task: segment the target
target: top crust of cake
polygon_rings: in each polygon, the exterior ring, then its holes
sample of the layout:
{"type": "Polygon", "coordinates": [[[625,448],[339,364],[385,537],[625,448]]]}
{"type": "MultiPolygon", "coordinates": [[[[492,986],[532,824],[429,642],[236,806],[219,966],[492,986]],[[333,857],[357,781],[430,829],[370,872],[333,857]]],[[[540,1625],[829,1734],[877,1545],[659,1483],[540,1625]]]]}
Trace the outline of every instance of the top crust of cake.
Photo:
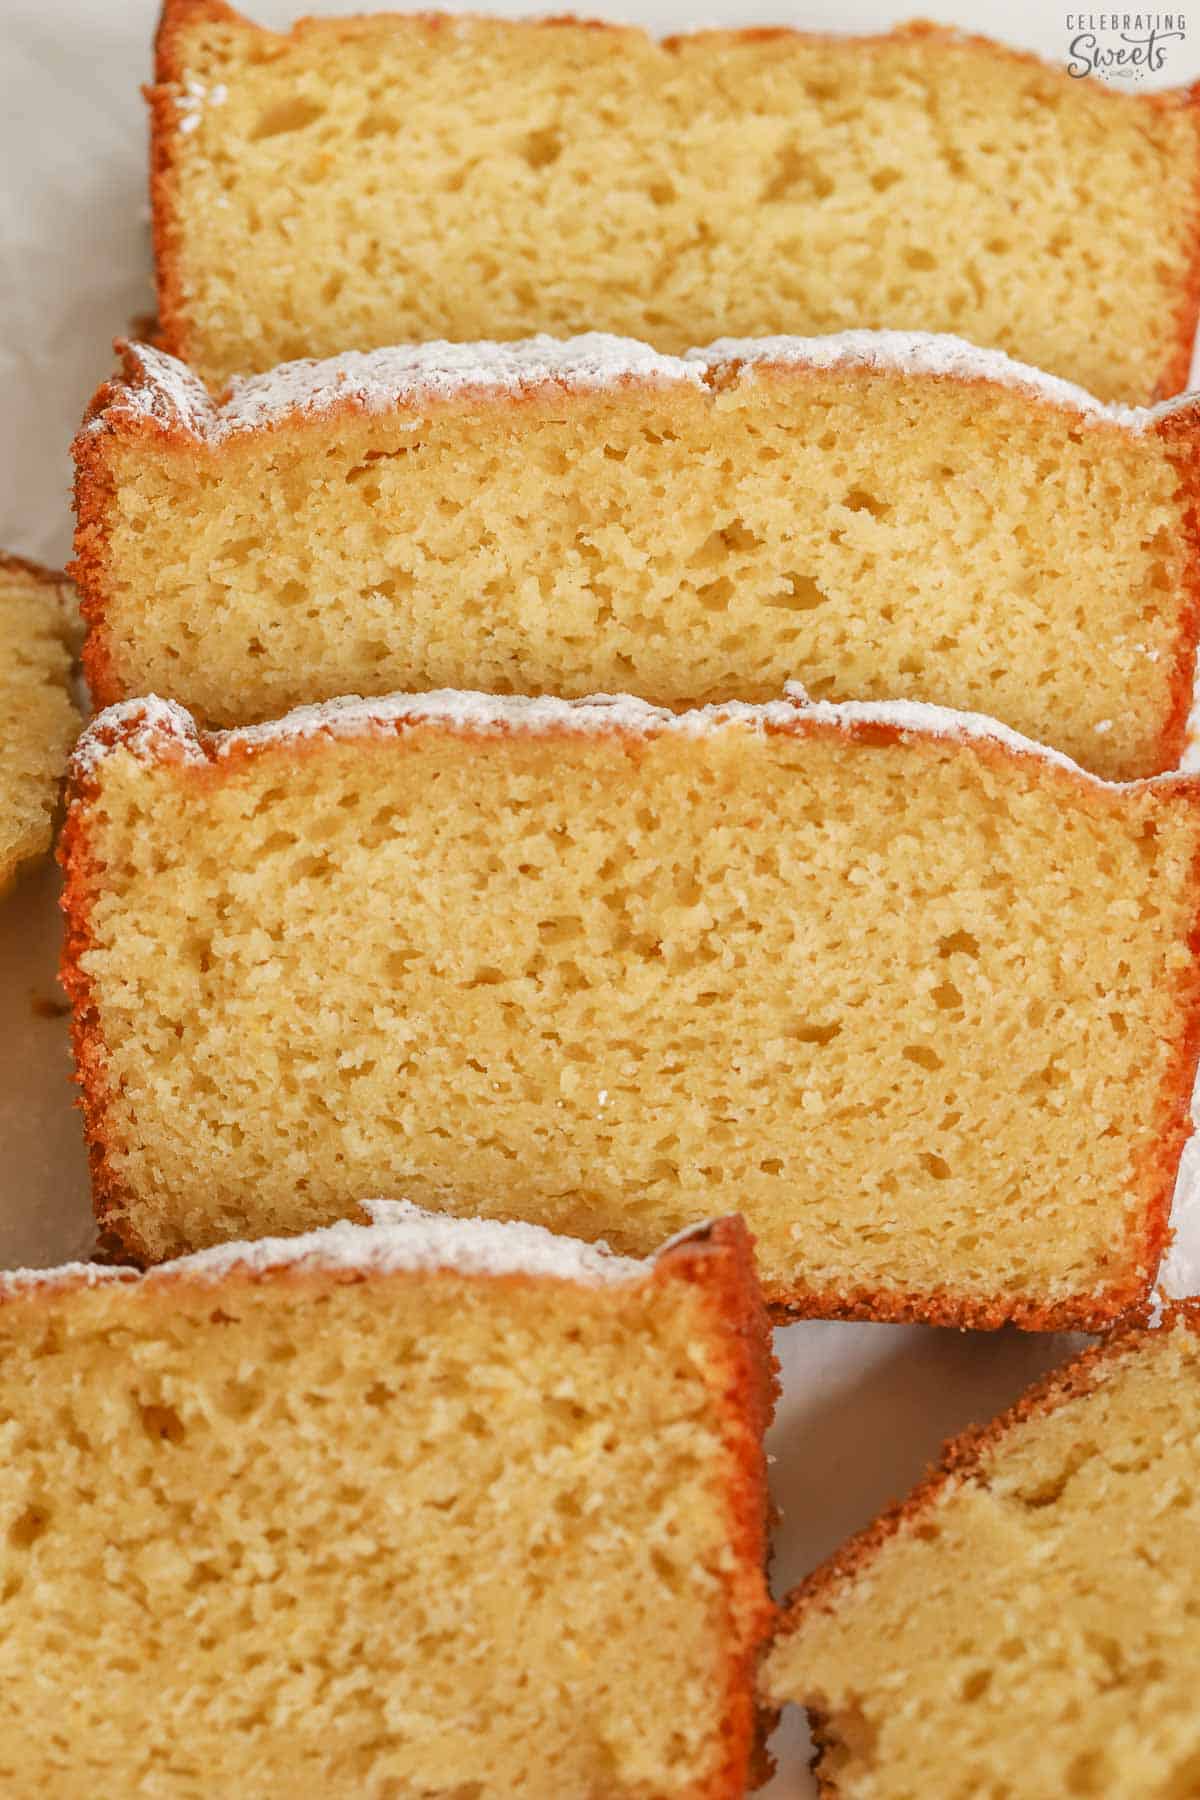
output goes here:
{"type": "Polygon", "coordinates": [[[257,430],[346,411],[423,413],[434,407],[522,399],[549,388],[572,393],[611,391],[632,385],[726,388],[766,370],[783,373],[848,368],[919,379],[951,379],[1016,389],[1037,402],[1074,412],[1082,418],[1140,434],[1180,409],[1198,404],[1195,395],[1182,395],[1149,408],[1104,403],[1075,384],[949,334],[859,330],[819,337],[724,338],[679,358],[662,355],[637,340],[594,332],[562,340],[544,334],[510,342],[408,344],[282,364],[267,374],[234,378],[218,401],[182,361],[150,346],[117,341],[124,365],[122,377],[100,388],[83,427],[87,433],[148,425],[213,444],[257,430]]]}
{"type": "MultiPolygon", "coordinates": [[[[211,733],[201,732],[191,714],[178,703],[153,696],[120,702],[98,715],[80,738],[70,768],[76,782],[88,782],[101,758],[123,748],[144,761],[167,760],[204,764],[232,760],[274,745],[299,744],[320,736],[342,739],[387,737],[426,724],[469,736],[515,733],[620,734],[644,738],[670,732],[691,736],[737,728],[759,731],[833,730],[859,736],[883,731],[899,737],[947,738],[982,747],[992,745],[1019,756],[1032,756],[1072,776],[1103,788],[1140,787],[1146,782],[1112,783],[1083,769],[1063,753],[1025,737],[991,718],[921,702],[811,702],[799,684],[789,683],[786,699],[758,706],[734,701],[678,713],[654,706],[631,695],[597,695],[576,702],[550,697],[498,696],[455,690],[367,699],[352,696],[297,709],[270,723],[211,733]]],[[[1147,778],[1156,785],[1187,780],[1187,776],[1174,773],[1147,778]]]]}
{"type": "Polygon", "coordinates": [[[294,1237],[232,1242],[160,1264],[144,1273],[131,1266],[70,1263],[44,1270],[28,1269],[0,1272],[0,1301],[39,1287],[149,1281],[178,1278],[217,1282],[237,1271],[256,1276],[287,1269],[372,1275],[406,1272],[445,1272],[490,1278],[512,1276],[573,1282],[590,1288],[622,1285],[651,1278],[658,1260],[682,1249],[704,1251],[707,1242],[725,1243],[735,1228],[726,1220],[689,1231],[663,1245],[656,1256],[644,1260],[615,1254],[603,1242],[585,1243],[530,1223],[461,1218],[431,1213],[406,1201],[379,1200],[363,1203],[370,1224],[345,1221],[294,1237]]]}

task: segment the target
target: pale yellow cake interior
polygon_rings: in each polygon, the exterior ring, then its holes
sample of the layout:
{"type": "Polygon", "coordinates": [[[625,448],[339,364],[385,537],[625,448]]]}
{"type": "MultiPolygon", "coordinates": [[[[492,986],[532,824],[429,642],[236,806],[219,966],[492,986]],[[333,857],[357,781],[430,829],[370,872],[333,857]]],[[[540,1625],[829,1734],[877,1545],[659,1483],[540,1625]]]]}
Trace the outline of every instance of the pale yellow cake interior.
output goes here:
{"type": "Polygon", "coordinates": [[[0,1783],[7,1800],[322,1798],[326,1800],[585,1800],[696,1795],[722,1759],[718,1728],[762,1575],[733,1563],[728,1510],[734,1451],[722,1438],[718,1341],[697,1289],[665,1281],[597,1290],[440,1275],[329,1285],[323,1276],[52,1294],[0,1306],[0,1379],[4,1453],[0,1479],[0,1783]]]}
{"type": "Polygon", "coordinates": [[[250,723],[318,698],[453,686],[509,693],[631,691],[662,705],[776,698],[794,677],[819,699],[916,697],[989,713],[1106,775],[1125,779],[1175,765],[1180,747],[1172,684],[1187,687],[1189,542],[1169,443],[992,385],[857,370],[716,374],[717,392],[674,387],[513,400],[510,395],[304,421],[204,447],[146,432],[102,439],[104,505],[79,535],[81,567],[98,607],[94,674],[105,700],[157,691],[181,699],[212,725],[250,723]]]}
{"type": "Polygon", "coordinates": [[[117,1222],[155,1257],[237,1235],[302,1229],[382,1191],[458,1212],[523,1217],[641,1254],[684,1225],[735,1208],[747,1217],[770,1295],[806,1286],[831,1304],[865,1294],[905,1302],[948,1288],[958,1300],[1045,1305],[1137,1279],[1146,1210],[1169,1189],[1171,1146],[1191,1085],[1180,1056],[1200,814],[1192,788],[1109,790],[1044,764],[935,739],[854,744],[837,732],[762,736],[745,729],[647,739],[560,734],[472,738],[429,725],[401,738],[275,742],[251,758],[204,766],[143,762],[121,747],[99,763],[99,793],[82,824],[94,871],[82,968],[96,1012],[109,1105],[101,1129],[117,1222]]]}
{"type": "Polygon", "coordinates": [[[68,618],[64,589],[0,557],[0,893],[25,863],[49,851],[61,780],[70,747],[79,731],[79,719],[69,693],[71,657],[67,644],[68,618]]]}
{"type": "Polygon", "coordinates": [[[234,20],[190,23],[171,39],[182,81],[163,90],[172,161],[164,221],[173,233],[167,292],[169,341],[211,381],[295,357],[410,340],[616,329],[673,351],[720,336],[886,326],[953,331],[1074,379],[1106,398],[1150,399],[1179,349],[1196,220],[1197,125],[1186,106],[1104,89],[984,45],[907,37],[873,41],[708,33],[663,46],[635,31],[481,20],[431,21],[417,17],[307,23],[285,38],[234,20]]]}
{"type": "Polygon", "coordinates": [[[808,1608],[784,1631],[766,1667],[771,1695],[810,1704],[824,1717],[833,1742],[820,1771],[837,1800],[982,1800],[1191,1800],[1200,1789],[1200,1720],[1195,1695],[1197,1622],[1200,1618],[1200,1341],[1182,1326],[1121,1357],[1096,1392],[1013,1429],[985,1458],[981,1474],[953,1486],[831,1599],[831,1610],[808,1608]]]}

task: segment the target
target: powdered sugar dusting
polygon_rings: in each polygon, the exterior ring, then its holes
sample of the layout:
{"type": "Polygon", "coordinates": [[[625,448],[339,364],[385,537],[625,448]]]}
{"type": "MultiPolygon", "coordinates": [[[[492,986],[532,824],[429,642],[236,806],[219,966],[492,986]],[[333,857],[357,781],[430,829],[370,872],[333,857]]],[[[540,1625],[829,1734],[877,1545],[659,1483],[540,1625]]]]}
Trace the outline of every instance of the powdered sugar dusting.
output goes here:
{"type": "Polygon", "coordinates": [[[732,363],[753,367],[775,365],[822,369],[857,366],[915,376],[989,382],[1022,390],[1056,406],[1140,432],[1170,412],[1195,399],[1185,394],[1151,408],[1105,404],[1077,385],[1013,359],[1000,350],[981,348],[953,335],[922,332],[853,330],[819,337],[776,336],[751,339],[720,338],[706,347],[689,350],[684,358],[708,370],[732,363]]]}
{"type": "Polygon", "coordinates": [[[127,381],[119,388],[119,397],[92,419],[86,429],[91,432],[105,429],[107,421],[116,415],[131,416],[171,429],[182,429],[197,437],[208,435],[214,408],[208,390],[183,362],[147,345],[120,345],[127,360],[127,381]]]}
{"type": "Polygon", "coordinates": [[[0,1299],[18,1296],[31,1290],[52,1287],[79,1285],[91,1287],[136,1281],[139,1277],[139,1270],[122,1266],[112,1266],[74,1261],[43,1269],[17,1269],[0,1272],[0,1299]]]}
{"type": "Polygon", "coordinates": [[[563,340],[545,334],[512,342],[453,343],[442,341],[344,353],[328,359],[288,362],[265,374],[234,379],[221,403],[215,402],[194,375],[178,360],[142,345],[126,347],[137,377],[91,424],[96,429],[121,413],[172,423],[213,443],[299,416],[318,415],[345,404],[364,412],[419,409],[472,392],[509,396],[551,385],[573,393],[612,388],[627,382],[702,386],[702,372],[680,358],[664,356],[640,341],[601,333],[590,333],[563,340]]]}
{"type": "Polygon", "coordinates": [[[196,79],[188,79],[184,84],[183,91],[175,96],[175,104],[178,115],[178,128],[181,134],[188,135],[198,128],[204,106],[221,106],[228,98],[228,89],[223,83],[216,83],[210,88],[196,79]]]}
{"type": "Polygon", "coordinates": [[[76,779],[89,777],[100,760],[119,745],[137,756],[148,759],[160,754],[165,740],[178,746],[186,760],[204,761],[199,744],[197,728],[191,714],[179,704],[152,696],[115,703],[93,719],[77,741],[69,766],[76,779]]]}
{"type": "MultiPolygon", "coordinates": [[[[203,735],[186,709],[155,697],[122,703],[99,714],[81,737],[71,764],[75,777],[92,775],[99,760],[118,748],[152,761],[169,745],[174,761],[218,761],[243,751],[323,736],[345,739],[387,736],[426,724],[469,735],[544,733],[701,736],[730,729],[758,731],[794,728],[799,722],[850,730],[859,725],[889,728],[907,736],[994,743],[1021,756],[1034,756],[1098,787],[1138,787],[1143,783],[1112,783],[1080,767],[1064,754],[1028,738],[991,718],[919,701],[812,703],[799,683],[788,683],[783,700],[756,705],[732,701],[674,714],[630,695],[599,694],[580,700],[540,697],[498,696],[459,689],[369,698],[350,696],[292,710],[277,721],[203,735]]],[[[1156,783],[1172,782],[1178,775],[1154,776],[1156,783]]]]}
{"type": "Polygon", "coordinates": [[[445,1271],[480,1277],[522,1276],[572,1282],[589,1287],[620,1285],[646,1279],[652,1274],[656,1258],[638,1259],[616,1255],[603,1243],[588,1244],[530,1224],[433,1214],[404,1201],[366,1202],[370,1225],[346,1221],[295,1237],[232,1242],[162,1264],[140,1275],[136,1270],[75,1263],[48,1270],[22,1270],[0,1275],[0,1295],[15,1294],[41,1286],[85,1282],[89,1286],[136,1280],[149,1284],[180,1278],[217,1282],[238,1271],[260,1274],[287,1268],[379,1274],[445,1271]]]}
{"type": "Polygon", "coordinates": [[[1020,389],[1063,409],[1140,432],[1177,407],[1195,402],[1186,394],[1152,409],[1106,405],[1078,386],[951,335],[861,330],[820,337],[726,338],[679,358],[662,355],[638,340],[595,332],[561,340],[544,334],[518,341],[403,345],[288,363],[264,374],[235,379],[218,403],[182,362],[143,345],[124,346],[132,371],[127,384],[87,429],[100,432],[120,416],[153,420],[213,443],[297,417],[318,416],[341,404],[366,412],[420,411],[473,392],[488,400],[552,384],[572,393],[608,389],[630,382],[701,387],[728,379],[732,365],[750,370],[771,365],[824,369],[859,366],[924,378],[983,380],[1020,389]]]}

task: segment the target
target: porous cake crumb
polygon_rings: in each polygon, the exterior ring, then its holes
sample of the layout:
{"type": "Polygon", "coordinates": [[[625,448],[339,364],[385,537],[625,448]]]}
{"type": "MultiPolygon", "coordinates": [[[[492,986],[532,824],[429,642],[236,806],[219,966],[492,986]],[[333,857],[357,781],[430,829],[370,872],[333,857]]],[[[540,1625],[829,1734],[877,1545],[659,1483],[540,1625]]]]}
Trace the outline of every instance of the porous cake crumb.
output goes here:
{"type": "Polygon", "coordinates": [[[670,353],[717,336],[890,327],[951,331],[1077,381],[1103,398],[1140,402],[1177,393],[1186,380],[1198,300],[1200,145],[1193,91],[1123,92],[978,39],[920,24],[861,39],[770,30],[706,31],[656,42],[640,30],[561,19],[534,22],[426,13],[301,21],[286,35],[261,29],[217,0],[166,0],[151,91],[154,225],[162,342],[210,383],[300,357],[402,342],[606,330],[642,338],[670,353]]]}
{"type": "Polygon", "coordinates": [[[757,1769],[756,1660],[774,1616],[765,1589],[765,1431],[774,1398],[774,1368],[745,1227],[723,1219],[644,1265],[522,1227],[439,1218],[384,1203],[373,1227],[346,1223],[293,1241],[230,1245],[149,1273],[81,1267],[0,1277],[0,1381],[6,1448],[0,1478],[0,1583],[6,1607],[0,1661],[0,1783],[8,1800],[155,1795],[187,1800],[278,1795],[367,1800],[434,1794],[485,1800],[740,1800],[757,1769]]]}
{"type": "Polygon", "coordinates": [[[617,337],[404,346],[291,365],[234,384],[219,406],[184,365],[146,346],[125,346],[125,375],[101,389],[77,441],[77,574],[90,624],[85,667],[99,705],[150,692],[170,692],[210,727],[250,724],[312,699],[449,686],[576,697],[621,687],[667,707],[774,698],[792,677],[821,699],[916,697],[986,711],[1116,780],[1176,767],[1183,748],[1196,654],[1199,478],[1197,405],[1114,408],[1059,380],[948,336],[859,331],[831,338],[727,341],[679,360],[617,337]]]}
{"type": "Polygon", "coordinates": [[[1111,786],[993,723],[914,703],[721,708],[675,715],[625,697],[588,703],[437,694],[309,708],[275,724],[205,737],[179,706],[134,701],[100,716],[78,752],[64,846],[68,938],[64,960],[99,1215],[141,1258],[156,1259],[232,1237],[304,1230],[378,1191],[403,1191],[430,1208],[528,1219],[635,1255],[732,1203],[754,1231],[766,1293],[780,1313],[1097,1328],[1146,1297],[1162,1251],[1197,1055],[1200,786],[1182,777],[1111,786]]]}
{"type": "Polygon", "coordinates": [[[22,559],[0,554],[0,893],[9,886],[24,865],[49,851],[60,788],[69,752],[80,730],[80,721],[70,695],[72,615],[76,600],[66,578],[22,559]]]}
{"type": "Polygon", "coordinates": [[[1200,1638],[1200,1306],[1173,1309],[1158,1329],[1125,1332],[1056,1373],[993,1425],[949,1444],[942,1463],[910,1497],[838,1552],[794,1596],[766,1665],[763,1689],[774,1700],[808,1705],[818,1748],[816,1768],[823,1800],[909,1800],[918,1793],[945,1799],[1046,1800],[1186,1800],[1200,1788],[1200,1718],[1194,1701],[1200,1638]]]}

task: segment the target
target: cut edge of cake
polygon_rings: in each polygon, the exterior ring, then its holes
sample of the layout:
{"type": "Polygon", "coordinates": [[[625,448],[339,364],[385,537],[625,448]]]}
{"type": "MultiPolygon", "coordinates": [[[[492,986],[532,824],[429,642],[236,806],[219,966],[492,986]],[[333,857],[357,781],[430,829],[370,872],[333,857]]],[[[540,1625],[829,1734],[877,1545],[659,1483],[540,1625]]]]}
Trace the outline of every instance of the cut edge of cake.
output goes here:
{"type": "Polygon", "coordinates": [[[44,599],[53,636],[61,643],[63,653],[62,688],[64,711],[69,711],[72,724],[68,741],[58,740],[62,747],[49,805],[42,820],[21,835],[9,858],[0,862],[0,896],[6,894],[26,870],[50,852],[58,809],[58,798],[72,743],[77,740],[82,724],[76,699],[71,690],[72,676],[77,673],[82,645],[81,619],[78,598],[69,574],[13,553],[0,551],[0,580],[44,599]]]}
{"type": "MultiPolygon", "coordinates": [[[[88,726],[71,761],[68,813],[59,844],[66,924],[59,976],[72,1006],[72,1040],[98,1226],[144,1262],[151,1261],[124,1214],[125,1187],[111,1167],[108,1148],[107,1052],[97,1003],[84,961],[93,943],[90,899],[98,877],[85,817],[105,759],[124,750],[147,766],[171,764],[207,771],[240,764],[281,743],[306,755],[318,739],[385,740],[430,723],[476,741],[523,732],[552,737],[603,735],[635,740],[662,733],[689,735],[743,727],[762,733],[826,732],[875,744],[925,737],[957,742],[985,759],[1014,757],[1035,762],[1067,787],[1113,791],[1175,789],[1200,801],[1200,776],[1172,774],[1113,784],[1080,768],[1061,753],[1027,739],[994,720],[921,703],[814,703],[793,683],[786,699],[763,707],[734,702],[677,715],[629,696],[598,696],[586,701],[500,697],[454,691],[369,701],[355,697],[297,710],[270,725],[203,733],[183,706],[154,697],[110,707],[88,726]]],[[[1108,1286],[1053,1303],[1000,1294],[969,1300],[949,1289],[913,1294],[871,1289],[825,1291],[798,1283],[786,1297],[773,1297],[768,1307],[777,1324],[808,1318],[924,1323],[955,1328],[994,1329],[1010,1323],[1032,1331],[1104,1329],[1147,1305],[1172,1239],[1172,1206],[1183,1148],[1192,1130],[1189,1109],[1200,1042],[1200,969],[1179,979],[1182,1026],[1160,1090],[1154,1155],[1138,1174],[1145,1201],[1129,1219],[1122,1269],[1108,1286]]],[[[1200,914],[1188,937],[1193,950],[1200,951],[1200,914]]]]}
{"type": "MultiPolygon", "coordinates": [[[[763,1665],[763,1694],[769,1705],[805,1704],[794,1695],[783,1691],[782,1679],[771,1673],[777,1654],[815,1611],[835,1612],[839,1596],[870,1571],[873,1561],[893,1538],[917,1532],[933,1507],[953,1489],[972,1481],[1012,1432],[1074,1400],[1087,1398],[1125,1357],[1136,1355],[1149,1336],[1181,1328],[1200,1336],[1200,1299],[1177,1301],[1129,1315],[1112,1333],[1032,1384],[1014,1404],[983,1426],[970,1426],[944,1443],[938,1458],[912,1490],[843,1543],[782,1600],[776,1633],[763,1665]]],[[[811,1765],[822,1800],[839,1800],[841,1788],[821,1767],[839,1744],[824,1714],[807,1707],[814,1749],[811,1765]]]]}
{"type": "Polygon", "coordinates": [[[949,334],[856,330],[830,336],[724,339],[679,358],[662,355],[640,341],[596,332],[565,340],[542,336],[505,343],[403,345],[287,364],[267,374],[235,380],[219,401],[181,361],[147,345],[116,341],[123,369],[97,390],[74,442],[76,555],[69,571],[78,583],[87,631],[82,660],[97,705],[120,703],[128,691],[117,670],[106,624],[110,598],[109,535],[116,492],[110,457],[115,448],[138,442],[214,449],[241,438],[282,429],[327,424],[341,415],[387,415],[415,423],[437,408],[455,412],[525,403],[557,394],[577,395],[670,388],[719,391],[757,380],[761,371],[786,380],[833,369],[862,370],[925,382],[953,381],[1017,393],[1034,406],[1074,414],[1087,426],[1161,438],[1177,471],[1182,521],[1191,549],[1178,600],[1178,625],[1158,742],[1157,767],[1170,767],[1184,751],[1200,635],[1200,394],[1185,394],[1150,408],[1105,403],[1071,383],[949,334]]]}
{"type": "Polygon", "coordinates": [[[723,1495],[730,1533],[720,1573],[729,1636],[722,1648],[725,1673],[722,1716],[713,1722],[721,1760],[704,1788],[687,1790],[694,1800],[726,1800],[771,1772],[765,1745],[776,1713],[757,1696],[757,1672],[778,1613],[767,1588],[770,1510],[764,1440],[779,1391],[778,1370],[747,1227],[738,1215],[720,1217],[680,1234],[644,1260],[619,1256],[602,1243],[588,1244],[527,1223],[435,1215],[404,1201],[364,1201],[358,1222],[350,1219],[295,1237],[232,1242],[143,1270],[132,1267],[82,1263],[0,1272],[0,1305],[38,1300],[74,1288],[126,1285],[171,1291],[183,1284],[219,1289],[229,1282],[307,1283],[317,1289],[398,1275],[448,1273],[460,1278],[577,1285],[593,1289],[681,1282],[696,1293],[712,1326],[710,1359],[703,1373],[717,1419],[722,1453],[730,1475],[723,1495]]]}
{"type": "MultiPolygon", "coordinates": [[[[262,40],[285,42],[315,27],[331,27],[341,36],[352,37],[387,17],[405,18],[410,15],[385,13],[336,19],[304,17],[283,33],[260,25],[224,0],[163,0],[154,43],[154,81],[143,90],[150,112],[150,200],[157,301],[157,341],[163,349],[187,362],[191,355],[176,178],[181,149],[205,96],[193,94],[191,108],[180,106],[180,92],[187,96],[186,33],[191,26],[214,23],[238,26],[262,40]]],[[[1094,92],[1112,93],[1110,85],[1093,76],[1073,77],[1059,63],[986,36],[916,17],[883,31],[852,34],[801,30],[785,25],[715,28],[660,35],[656,39],[668,53],[690,40],[716,39],[746,42],[850,40],[864,48],[899,41],[969,46],[1017,64],[1046,69],[1094,92]]],[[[1180,286],[1168,356],[1153,392],[1158,396],[1174,396],[1186,386],[1200,311],[1200,162],[1193,183],[1196,197],[1187,277],[1180,286]]],[[[657,35],[638,25],[560,13],[509,22],[530,27],[576,24],[597,32],[654,41],[657,35]]],[[[1139,96],[1156,111],[1200,107],[1200,81],[1139,96]]],[[[432,10],[422,16],[431,29],[467,24],[488,17],[479,13],[447,14],[432,10]]]]}

